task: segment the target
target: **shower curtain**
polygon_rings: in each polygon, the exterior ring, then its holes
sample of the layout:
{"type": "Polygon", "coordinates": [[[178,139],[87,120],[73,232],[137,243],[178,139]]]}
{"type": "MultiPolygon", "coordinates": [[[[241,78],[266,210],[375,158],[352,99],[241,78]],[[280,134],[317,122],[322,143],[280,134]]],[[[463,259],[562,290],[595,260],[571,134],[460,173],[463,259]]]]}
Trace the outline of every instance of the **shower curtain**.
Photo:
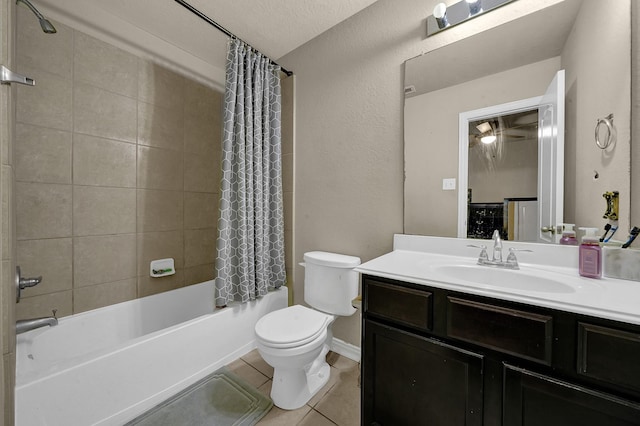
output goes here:
{"type": "Polygon", "coordinates": [[[266,294],[269,289],[280,287],[286,280],[284,253],[284,231],[281,168],[281,94],[279,74],[280,67],[272,63],[269,59],[239,40],[231,38],[227,55],[222,157],[222,178],[220,198],[217,247],[215,306],[224,306],[232,300],[246,302],[266,294]]]}

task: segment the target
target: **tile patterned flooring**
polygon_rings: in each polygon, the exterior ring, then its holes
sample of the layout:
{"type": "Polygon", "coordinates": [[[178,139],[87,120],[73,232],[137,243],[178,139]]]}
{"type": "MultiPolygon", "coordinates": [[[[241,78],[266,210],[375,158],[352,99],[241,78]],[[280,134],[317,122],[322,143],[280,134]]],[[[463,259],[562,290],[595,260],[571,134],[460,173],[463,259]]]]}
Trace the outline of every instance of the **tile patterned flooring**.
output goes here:
{"type": "MultiPolygon", "coordinates": [[[[296,410],[283,410],[274,406],[269,413],[258,422],[256,426],[291,426],[295,425],[308,426],[360,426],[360,391],[359,382],[360,372],[359,363],[330,351],[327,355],[327,361],[331,367],[331,375],[328,383],[304,406],[296,410]]],[[[255,350],[226,366],[266,395],[270,394],[273,374],[273,368],[264,361],[256,350],[255,350]]]]}

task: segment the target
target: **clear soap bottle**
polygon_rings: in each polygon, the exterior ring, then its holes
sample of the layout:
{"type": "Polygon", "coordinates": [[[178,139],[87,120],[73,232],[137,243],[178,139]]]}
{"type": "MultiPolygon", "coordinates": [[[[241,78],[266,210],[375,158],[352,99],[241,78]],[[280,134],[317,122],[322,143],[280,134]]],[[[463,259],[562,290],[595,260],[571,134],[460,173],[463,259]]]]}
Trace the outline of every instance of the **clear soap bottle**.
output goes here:
{"type": "Polygon", "coordinates": [[[559,244],[564,245],[578,245],[578,242],[576,238],[576,234],[574,228],[575,224],[563,224],[563,230],[561,239],[559,240],[559,244]]]}
{"type": "Polygon", "coordinates": [[[602,272],[602,263],[601,248],[599,244],[599,237],[597,236],[598,228],[579,228],[585,231],[585,234],[579,247],[579,275],[591,278],[601,278],[602,272]]]}

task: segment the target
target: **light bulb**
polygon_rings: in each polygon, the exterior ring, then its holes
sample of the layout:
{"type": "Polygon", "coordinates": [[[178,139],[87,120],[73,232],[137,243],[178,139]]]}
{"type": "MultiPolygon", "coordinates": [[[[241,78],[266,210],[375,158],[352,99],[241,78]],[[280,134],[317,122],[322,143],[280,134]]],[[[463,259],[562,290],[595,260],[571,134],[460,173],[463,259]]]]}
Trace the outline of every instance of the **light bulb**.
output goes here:
{"type": "Polygon", "coordinates": [[[445,3],[440,2],[436,5],[433,10],[433,14],[436,19],[440,19],[446,16],[446,10],[447,9],[445,3]]]}
{"type": "Polygon", "coordinates": [[[496,141],[497,139],[498,138],[494,135],[486,135],[488,136],[484,136],[480,139],[482,143],[486,144],[490,144],[496,141]]]}
{"type": "Polygon", "coordinates": [[[482,11],[482,5],[481,0],[466,0],[467,6],[468,4],[470,16],[472,16],[482,11]]]}
{"type": "Polygon", "coordinates": [[[433,10],[433,15],[439,28],[442,29],[449,25],[449,23],[446,14],[447,7],[446,7],[445,3],[438,3],[433,10]]]}

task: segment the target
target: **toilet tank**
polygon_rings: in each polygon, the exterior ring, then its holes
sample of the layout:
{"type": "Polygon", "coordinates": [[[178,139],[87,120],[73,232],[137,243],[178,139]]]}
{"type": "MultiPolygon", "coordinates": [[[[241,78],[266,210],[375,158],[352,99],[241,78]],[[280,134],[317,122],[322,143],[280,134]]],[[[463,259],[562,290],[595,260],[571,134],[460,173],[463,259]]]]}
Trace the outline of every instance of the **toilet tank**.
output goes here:
{"type": "Polygon", "coordinates": [[[360,258],[347,255],[318,251],[304,253],[305,264],[304,299],[307,304],[316,309],[331,314],[345,316],[352,315],[356,310],[351,303],[358,294],[359,274],[352,269],[361,264],[360,258]]]}

